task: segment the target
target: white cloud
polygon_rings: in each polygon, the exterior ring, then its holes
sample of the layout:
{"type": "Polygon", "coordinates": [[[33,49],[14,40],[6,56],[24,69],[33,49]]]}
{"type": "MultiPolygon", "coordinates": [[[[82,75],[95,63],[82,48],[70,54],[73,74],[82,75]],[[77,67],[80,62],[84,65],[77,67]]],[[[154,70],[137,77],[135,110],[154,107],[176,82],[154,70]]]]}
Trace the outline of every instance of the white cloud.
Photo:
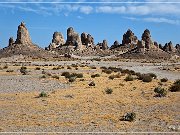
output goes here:
{"type": "Polygon", "coordinates": [[[86,14],[88,14],[92,12],[93,8],[92,6],[81,6],[80,8],[80,12],[86,14]]]}
{"type": "Polygon", "coordinates": [[[126,7],[122,6],[117,7],[107,6],[98,6],[100,7],[96,7],[96,12],[99,13],[125,13],[126,11],[126,7]]]}
{"type": "Polygon", "coordinates": [[[149,18],[145,18],[142,20],[149,22],[162,23],[174,24],[179,25],[180,23],[180,21],[178,20],[169,19],[165,18],[155,18],[151,17],[149,18]]]}
{"type": "MultiPolygon", "coordinates": [[[[33,12],[37,14],[48,15],[56,15],[63,14],[67,17],[70,13],[77,12],[84,14],[96,14],[100,13],[109,14],[117,14],[129,16],[133,16],[135,18],[131,18],[131,20],[142,17],[143,18],[147,18],[143,21],[148,21],[160,23],[162,22],[172,24],[179,24],[178,20],[180,19],[180,3],[174,4],[171,3],[167,4],[168,3],[164,4],[163,3],[159,4],[155,3],[156,4],[150,4],[146,3],[136,4],[107,4],[103,3],[99,4],[59,4],[55,3],[49,4],[40,4],[35,3],[37,4],[0,4],[0,6],[3,10],[7,9],[8,12],[10,8],[12,12],[16,12],[16,10],[19,10],[29,12],[33,12]],[[168,18],[174,18],[172,19],[166,19],[168,18]],[[160,18],[159,20],[156,18],[160,18]]],[[[128,1],[123,0],[98,0],[101,2],[127,2],[128,1]]],[[[172,1],[168,0],[144,0],[144,2],[164,2],[164,1],[168,2],[172,2],[172,1]]],[[[44,0],[26,0],[28,1],[35,2],[40,2],[44,0]]],[[[65,2],[65,0],[55,0],[52,2],[65,2]]],[[[90,2],[87,0],[76,0],[79,2],[90,2]]],[[[180,2],[180,0],[173,0],[174,3],[175,1],[180,2]]],[[[90,0],[93,2],[98,2],[95,0],[90,0]]],[[[12,0],[8,0],[9,2],[14,1],[12,0]]],[[[143,2],[139,0],[135,0],[141,2],[143,2]]],[[[134,1],[132,0],[128,0],[129,3],[129,1],[134,1]]],[[[19,1],[21,0],[17,0],[15,1],[19,1]]]]}

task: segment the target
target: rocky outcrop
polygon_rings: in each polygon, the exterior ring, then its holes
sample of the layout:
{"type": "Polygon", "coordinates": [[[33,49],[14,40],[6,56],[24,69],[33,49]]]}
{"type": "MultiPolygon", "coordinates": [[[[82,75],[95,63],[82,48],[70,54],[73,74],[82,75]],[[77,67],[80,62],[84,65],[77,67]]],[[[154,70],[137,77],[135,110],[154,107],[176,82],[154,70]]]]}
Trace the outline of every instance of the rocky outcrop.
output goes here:
{"type": "Polygon", "coordinates": [[[50,43],[50,45],[45,49],[47,50],[51,50],[61,46],[65,44],[65,41],[63,37],[62,33],[58,32],[54,32],[53,36],[52,43],[50,43]]]}
{"type": "Polygon", "coordinates": [[[84,45],[88,48],[89,47],[93,47],[94,45],[94,39],[91,35],[84,32],[81,34],[81,41],[83,45],[84,45]]]}
{"type": "Polygon", "coordinates": [[[137,38],[134,34],[129,28],[127,31],[123,36],[122,45],[136,44],[137,44],[138,40],[137,38]]]}
{"type": "Polygon", "coordinates": [[[65,41],[63,37],[62,33],[58,32],[54,32],[52,42],[53,43],[56,45],[59,45],[57,46],[65,44],[65,41]]]}
{"type": "Polygon", "coordinates": [[[151,47],[153,43],[151,39],[151,35],[149,30],[147,28],[142,35],[142,40],[145,41],[145,48],[149,50],[151,47]]]}
{"type": "Polygon", "coordinates": [[[110,50],[115,49],[119,47],[120,47],[120,43],[116,40],[110,48],[110,50]]]}
{"type": "Polygon", "coordinates": [[[145,51],[145,43],[142,39],[141,41],[138,41],[137,46],[137,51],[140,53],[144,53],[145,51]]]}
{"type": "Polygon", "coordinates": [[[9,42],[8,46],[12,46],[14,44],[14,40],[13,37],[11,37],[9,38],[9,42]]]}
{"type": "Polygon", "coordinates": [[[13,38],[10,38],[9,41],[9,45],[6,47],[0,50],[0,58],[5,57],[9,57],[15,55],[22,55],[30,57],[39,58],[43,58],[54,57],[55,55],[51,53],[46,51],[38,46],[32,43],[28,30],[25,25],[26,24],[22,22],[18,27],[17,34],[17,38],[15,42],[14,42],[13,38]]]}
{"type": "Polygon", "coordinates": [[[17,34],[17,38],[15,42],[15,44],[28,44],[26,45],[32,44],[31,39],[29,35],[29,33],[26,27],[24,22],[20,22],[22,23],[18,26],[17,34]]]}
{"type": "Polygon", "coordinates": [[[103,42],[102,43],[98,43],[96,47],[96,49],[107,50],[108,49],[108,45],[107,40],[103,40],[103,42]]]}
{"type": "Polygon", "coordinates": [[[167,52],[175,52],[175,48],[174,48],[172,43],[171,40],[168,44],[167,42],[163,48],[164,51],[167,52]]]}
{"type": "Polygon", "coordinates": [[[163,48],[162,44],[159,44],[159,49],[163,50],[163,48]]]}
{"type": "Polygon", "coordinates": [[[77,35],[79,34],[73,31],[75,30],[71,27],[70,26],[67,30],[67,38],[66,45],[71,46],[75,46],[75,49],[81,49],[82,43],[79,35],[77,35]]]}

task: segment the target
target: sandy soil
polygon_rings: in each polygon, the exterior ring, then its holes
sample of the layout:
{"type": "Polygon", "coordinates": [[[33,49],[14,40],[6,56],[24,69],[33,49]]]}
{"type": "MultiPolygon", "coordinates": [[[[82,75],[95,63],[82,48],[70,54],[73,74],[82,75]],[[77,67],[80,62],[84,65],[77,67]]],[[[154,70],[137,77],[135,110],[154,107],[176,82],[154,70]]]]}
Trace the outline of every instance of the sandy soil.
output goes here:
{"type": "MultiPolygon", "coordinates": [[[[122,76],[113,80],[108,79],[110,75],[103,73],[99,66],[108,65],[107,61],[103,63],[97,62],[77,62],[79,63],[84,63],[90,65],[97,65],[97,69],[93,69],[90,67],[78,67],[77,71],[73,66],[71,70],[64,66],[64,69],[52,70],[53,66],[42,66],[40,71],[35,70],[36,66],[27,66],[30,74],[26,77],[24,77],[24,81],[34,85],[39,78],[35,78],[32,76],[42,76],[42,67],[47,72],[58,75],[60,78],[57,80],[50,77],[43,79],[50,83],[54,81],[59,84],[64,85],[69,85],[69,87],[65,87],[57,88],[52,85],[48,85],[46,91],[49,97],[37,98],[41,90],[32,89],[28,86],[26,87],[19,85],[22,82],[12,78],[20,76],[19,66],[9,66],[8,69],[12,69],[15,71],[11,73],[6,72],[7,69],[0,70],[0,77],[5,82],[0,84],[6,88],[0,91],[0,132],[165,132],[178,133],[180,130],[180,116],[179,118],[180,106],[179,101],[180,97],[180,93],[178,92],[173,93],[168,91],[167,96],[161,98],[155,97],[154,88],[160,85],[160,81],[156,79],[149,83],[145,83],[139,80],[130,81],[128,82],[124,81],[126,76],[122,76]],[[66,78],[59,76],[63,71],[78,72],[82,72],[84,76],[84,80],[78,79],[72,83],[68,83],[66,78]],[[136,112],[136,119],[132,122],[124,121],[120,120],[126,112],[136,112]],[[18,87],[18,91],[10,92],[9,93],[5,81],[12,77],[11,82],[14,80],[13,84],[17,84],[14,88],[18,87]],[[112,94],[105,94],[105,88],[112,88],[112,94]],[[101,77],[94,78],[90,78],[93,73],[99,73],[101,77]],[[87,85],[92,81],[97,85],[92,87],[87,85]],[[34,81],[30,81],[28,76],[34,78],[34,81]]],[[[168,82],[161,84],[163,88],[167,89],[172,85],[173,81],[169,80],[168,82]]],[[[71,64],[76,62],[58,62],[57,65],[71,64]]],[[[110,64],[116,67],[115,63],[121,67],[124,63],[115,62],[110,64]]],[[[42,65],[44,64],[39,62],[31,64],[42,65]]],[[[127,63],[130,64],[125,66],[130,67],[134,63],[127,63]]],[[[12,84],[7,81],[10,86],[12,84]]]]}

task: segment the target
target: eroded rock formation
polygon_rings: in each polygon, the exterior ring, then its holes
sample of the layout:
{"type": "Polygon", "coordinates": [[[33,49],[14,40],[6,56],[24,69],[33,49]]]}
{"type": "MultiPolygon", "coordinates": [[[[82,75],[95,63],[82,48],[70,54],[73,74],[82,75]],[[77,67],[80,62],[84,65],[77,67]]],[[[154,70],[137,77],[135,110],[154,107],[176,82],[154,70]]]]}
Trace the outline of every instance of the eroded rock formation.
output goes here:
{"type": "Polygon", "coordinates": [[[167,42],[163,48],[164,51],[169,52],[175,52],[175,48],[174,48],[172,43],[171,40],[168,44],[167,42]]]}
{"type": "Polygon", "coordinates": [[[13,37],[11,37],[9,38],[9,42],[8,46],[12,46],[14,44],[14,40],[13,37]]]}
{"type": "Polygon", "coordinates": [[[53,36],[52,43],[50,43],[50,45],[45,49],[47,50],[51,50],[61,46],[65,44],[65,41],[63,37],[62,33],[58,32],[54,32],[53,36]]]}
{"type": "Polygon", "coordinates": [[[17,38],[15,42],[17,44],[28,44],[26,45],[32,44],[31,37],[30,39],[29,33],[26,27],[24,22],[20,22],[22,23],[18,26],[17,34],[17,38]]]}
{"type": "Polygon", "coordinates": [[[107,50],[108,49],[108,45],[107,40],[103,40],[103,42],[102,43],[98,43],[96,47],[96,49],[107,50]]]}
{"type": "Polygon", "coordinates": [[[153,43],[152,43],[150,31],[147,29],[146,29],[142,35],[142,40],[145,41],[145,47],[146,49],[150,49],[153,43]]]}
{"type": "Polygon", "coordinates": [[[110,49],[114,49],[119,47],[120,45],[120,43],[116,40],[110,48],[110,49]]]}
{"type": "Polygon", "coordinates": [[[78,36],[78,32],[77,34],[72,27],[69,27],[67,30],[67,38],[66,45],[73,46],[75,46],[76,49],[81,49],[82,44],[79,34],[78,36]]]}
{"type": "Polygon", "coordinates": [[[82,44],[86,46],[87,47],[93,47],[94,43],[94,39],[91,35],[84,32],[81,34],[81,40],[82,44]]]}
{"type": "Polygon", "coordinates": [[[134,34],[129,28],[127,31],[123,36],[122,45],[136,44],[137,44],[138,40],[137,38],[134,34]]]}

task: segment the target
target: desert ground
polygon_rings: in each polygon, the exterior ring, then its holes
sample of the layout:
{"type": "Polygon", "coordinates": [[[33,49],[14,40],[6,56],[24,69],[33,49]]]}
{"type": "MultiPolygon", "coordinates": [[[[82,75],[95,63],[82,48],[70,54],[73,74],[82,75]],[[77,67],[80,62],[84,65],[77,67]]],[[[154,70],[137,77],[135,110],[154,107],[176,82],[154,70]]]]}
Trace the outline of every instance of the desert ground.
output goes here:
{"type": "Polygon", "coordinates": [[[0,67],[0,129],[0,133],[9,132],[95,132],[158,132],[156,133],[168,132],[171,134],[178,134],[180,131],[180,93],[168,91],[176,79],[180,79],[180,62],[172,63],[173,62],[156,63],[146,63],[130,61],[129,62],[119,61],[102,61],[88,60],[66,61],[13,61],[1,60],[0,67]],[[134,79],[131,81],[125,81],[125,79],[129,74],[118,71],[111,71],[109,74],[102,71],[109,67],[113,67],[132,70],[142,73],[155,73],[158,78],[153,78],[151,82],[144,82],[138,79],[136,75],[131,75],[134,79]],[[63,72],[82,74],[83,76],[75,78],[71,83],[68,78],[61,76],[63,72]],[[166,90],[167,90],[167,95],[163,97],[157,97],[154,89],[160,86],[166,90]],[[123,119],[125,114],[133,111],[136,115],[136,118],[132,121],[127,121],[123,119]],[[26,67],[26,71],[25,76],[20,72],[21,66],[26,67]],[[167,82],[161,82],[161,78],[168,78],[167,82]],[[110,80],[109,76],[114,75],[118,76],[110,80]],[[90,82],[95,82],[95,86],[89,86],[90,82]],[[107,93],[106,89],[111,89],[111,93],[107,93]],[[91,77],[97,73],[98,77],[91,77]],[[40,96],[43,92],[46,96],[40,96]]]}

